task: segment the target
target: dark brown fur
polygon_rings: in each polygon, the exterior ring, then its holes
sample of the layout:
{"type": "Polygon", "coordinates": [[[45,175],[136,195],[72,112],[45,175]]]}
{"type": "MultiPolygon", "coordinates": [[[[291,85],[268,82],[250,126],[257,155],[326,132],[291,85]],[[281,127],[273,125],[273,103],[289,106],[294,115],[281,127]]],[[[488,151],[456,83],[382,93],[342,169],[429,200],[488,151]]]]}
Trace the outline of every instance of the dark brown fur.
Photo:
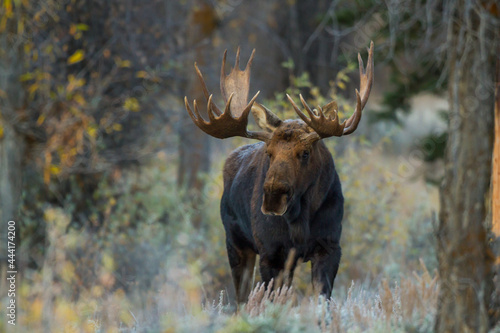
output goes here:
{"type": "Polygon", "coordinates": [[[246,302],[251,286],[251,279],[257,253],[260,257],[259,267],[263,281],[267,284],[274,278],[274,287],[290,282],[298,260],[311,261],[313,286],[320,288],[323,295],[330,296],[341,258],[340,240],[342,227],[343,201],[341,186],[331,155],[321,140],[330,137],[348,135],[356,130],[362,115],[362,111],[369,97],[373,80],[373,51],[375,45],[371,42],[366,72],[359,53],[360,90],[356,92],[356,104],[354,113],[344,122],[340,122],[337,111],[337,104],[333,101],[313,111],[301,95],[300,99],[308,116],[297,106],[291,97],[286,95],[301,120],[281,120],[264,106],[256,102],[257,94],[247,103],[250,78],[250,71],[255,51],[251,55],[244,70],[239,70],[239,48],[236,55],[235,65],[228,76],[225,72],[226,51],[223,56],[220,85],[225,104],[224,113],[214,103],[201,73],[195,63],[196,71],[202,85],[207,102],[208,121],[203,119],[194,100],[192,110],[186,96],[184,100],[187,112],[195,124],[207,134],[222,139],[237,136],[260,140],[264,142],[242,147],[234,151],[227,160],[224,169],[224,191],[221,203],[221,215],[226,233],[226,245],[238,302],[246,302]],[[248,116],[251,111],[261,131],[247,131],[248,116]],[[280,276],[284,270],[286,276],[280,276]]]}
{"type": "Polygon", "coordinates": [[[272,278],[276,282],[285,265],[291,250],[295,248],[295,255],[291,263],[290,280],[298,258],[312,262],[312,274],[314,286],[321,288],[322,295],[330,296],[342,253],[339,244],[342,229],[341,222],[343,215],[343,199],[341,186],[332,157],[323,142],[313,138],[311,129],[301,120],[288,120],[278,124],[271,140],[241,147],[234,151],[228,158],[224,167],[224,191],[221,203],[221,215],[226,233],[226,245],[238,302],[246,302],[251,286],[251,279],[257,253],[261,256],[259,264],[262,280],[268,284],[272,278]]]}

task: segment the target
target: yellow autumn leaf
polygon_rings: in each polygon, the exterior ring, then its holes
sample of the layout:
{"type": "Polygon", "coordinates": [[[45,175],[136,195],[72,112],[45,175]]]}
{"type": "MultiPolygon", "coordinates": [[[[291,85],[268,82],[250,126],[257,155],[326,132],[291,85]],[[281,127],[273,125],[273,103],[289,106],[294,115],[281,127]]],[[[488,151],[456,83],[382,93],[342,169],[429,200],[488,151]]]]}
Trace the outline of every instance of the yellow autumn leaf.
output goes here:
{"type": "Polygon", "coordinates": [[[149,75],[148,74],[146,71],[142,70],[140,72],[139,70],[136,74],[136,77],[139,78],[145,78],[149,75]]]}
{"type": "Polygon", "coordinates": [[[63,280],[68,283],[72,282],[72,281],[75,277],[75,268],[71,262],[69,261],[67,261],[63,263],[61,270],[60,275],[63,280]]]}
{"type": "Polygon", "coordinates": [[[50,173],[53,175],[58,175],[61,171],[60,167],[56,165],[51,165],[50,168],[50,173]]]}
{"type": "Polygon", "coordinates": [[[67,62],[68,64],[72,64],[77,63],[81,61],[85,58],[84,50],[80,49],[76,51],[75,52],[75,53],[68,58],[67,62]]]}
{"type": "Polygon", "coordinates": [[[94,125],[90,125],[87,129],[87,133],[88,133],[90,137],[95,138],[97,134],[97,127],[94,125]]]}
{"type": "Polygon", "coordinates": [[[128,111],[137,112],[140,110],[140,106],[138,101],[137,99],[133,97],[130,97],[125,100],[123,105],[124,109],[128,111]]]}
{"type": "Polygon", "coordinates": [[[41,114],[38,118],[36,123],[38,126],[42,125],[45,119],[46,119],[46,115],[45,114],[41,114]]]}
{"type": "Polygon", "coordinates": [[[127,60],[124,60],[120,62],[119,65],[120,67],[127,68],[131,67],[131,61],[127,60]]]}
{"type": "Polygon", "coordinates": [[[73,95],[73,99],[78,105],[83,106],[87,103],[86,102],[84,98],[81,94],[77,93],[78,94],[73,95]]]}
{"type": "Polygon", "coordinates": [[[104,253],[102,257],[102,264],[106,271],[111,272],[113,271],[115,266],[113,257],[108,254],[109,253],[104,253]]]}
{"type": "Polygon", "coordinates": [[[118,123],[114,123],[112,126],[113,130],[116,131],[121,131],[122,129],[122,125],[118,123]]]}
{"type": "Polygon", "coordinates": [[[87,24],[79,23],[81,24],[77,24],[76,26],[78,30],[83,31],[87,31],[89,30],[89,26],[87,24]]]}
{"type": "Polygon", "coordinates": [[[9,17],[12,15],[12,1],[10,0],[4,0],[4,4],[5,12],[6,16],[9,17]]]}
{"type": "Polygon", "coordinates": [[[30,314],[27,319],[34,323],[38,322],[42,317],[43,303],[41,299],[37,297],[30,305],[30,310],[29,314],[30,314]]]}

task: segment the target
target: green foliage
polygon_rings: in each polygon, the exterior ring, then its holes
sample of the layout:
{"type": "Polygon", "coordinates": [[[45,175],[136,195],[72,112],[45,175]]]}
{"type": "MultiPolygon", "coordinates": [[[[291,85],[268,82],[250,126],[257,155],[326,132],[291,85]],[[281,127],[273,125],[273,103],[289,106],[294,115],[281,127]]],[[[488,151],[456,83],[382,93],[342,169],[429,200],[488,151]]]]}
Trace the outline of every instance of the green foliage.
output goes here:
{"type": "Polygon", "coordinates": [[[408,73],[402,73],[394,63],[392,63],[390,75],[390,82],[393,88],[383,93],[382,109],[374,113],[370,113],[370,119],[372,122],[379,121],[392,121],[397,123],[401,122],[396,112],[401,110],[404,115],[410,113],[410,99],[420,93],[424,92],[443,93],[443,87],[438,87],[438,82],[440,78],[440,69],[434,64],[427,65],[424,63],[420,66],[429,67],[425,73],[419,67],[408,73]]]}

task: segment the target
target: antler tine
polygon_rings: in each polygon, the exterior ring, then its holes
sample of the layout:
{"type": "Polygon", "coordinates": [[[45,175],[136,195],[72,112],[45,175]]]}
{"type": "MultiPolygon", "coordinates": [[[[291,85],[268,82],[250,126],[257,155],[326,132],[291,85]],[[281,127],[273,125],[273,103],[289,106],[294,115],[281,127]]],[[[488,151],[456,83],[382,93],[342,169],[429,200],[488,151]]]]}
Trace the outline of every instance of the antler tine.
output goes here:
{"type": "MultiPolygon", "coordinates": [[[[213,121],[215,119],[214,112],[212,106],[212,97],[213,95],[211,94],[207,102],[207,111],[210,121],[213,121]]],[[[217,116],[219,116],[218,114],[217,116]]]]}
{"type": "Polygon", "coordinates": [[[318,134],[319,138],[325,138],[333,136],[339,136],[351,134],[356,130],[362,115],[362,111],[369,97],[373,81],[373,55],[374,43],[371,41],[366,71],[361,57],[358,53],[358,57],[360,76],[360,91],[356,90],[356,103],[355,112],[345,121],[340,124],[335,102],[331,102],[322,107],[318,106],[318,110],[317,115],[308,105],[300,94],[301,101],[309,116],[308,117],[299,109],[290,96],[287,96],[296,112],[302,120],[318,134]],[[333,118],[329,116],[325,116],[324,108],[327,114],[333,112],[333,118]]]}
{"type": "Polygon", "coordinates": [[[300,94],[299,93],[299,97],[300,99],[302,104],[311,118],[317,117],[316,116],[312,110],[304,99],[302,95],[300,94]]]}
{"type": "Polygon", "coordinates": [[[288,99],[292,105],[295,111],[304,122],[310,126],[310,120],[300,109],[293,100],[290,95],[286,94],[286,95],[288,99]]]}
{"type": "Polygon", "coordinates": [[[370,45],[369,53],[366,70],[365,70],[364,66],[363,61],[360,54],[358,53],[359,72],[360,78],[360,91],[356,90],[357,101],[355,111],[351,116],[346,122],[346,127],[344,135],[352,133],[357,127],[362,115],[362,111],[368,100],[370,94],[373,81],[373,51],[374,45],[373,40],[370,45]]]}
{"type": "MultiPolygon", "coordinates": [[[[195,66],[196,72],[201,84],[204,95],[206,100],[207,100],[208,102],[210,93],[209,95],[208,89],[202,74],[198,67],[196,61],[194,65],[195,66]]],[[[220,115],[221,113],[220,109],[216,106],[214,102],[212,102],[212,105],[214,110],[217,115],[220,115]]]]}
{"type": "Polygon", "coordinates": [[[227,48],[224,52],[223,57],[221,68],[220,77],[220,85],[221,93],[223,90],[223,83],[225,79],[226,75],[225,72],[225,68],[227,53],[227,48]]]}
{"type": "Polygon", "coordinates": [[[231,101],[234,95],[234,92],[233,92],[228,99],[227,103],[226,101],[225,109],[223,114],[227,116],[230,116],[230,107],[231,101]]]}
{"type": "Polygon", "coordinates": [[[343,135],[347,135],[350,134],[356,130],[362,115],[362,103],[361,99],[360,94],[356,88],[356,96],[357,98],[356,109],[352,116],[345,122],[346,124],[343,135]],[[347,122],[352,119],[353,120],[349,123],[347,122]]]}
{"type": "Polygon", "coordinates": [[[243,111],[241,116],[240,119],[244,117],[247,118],[249,113],[250,112],[252,107],[255,102],[255,101],[260,93],[260,91],[258,91],[250,101],[243,111]]]}
{"type": "Polygon", "coordinates": [[[240,51],[240,47],[238,46],[235,58],[235,63],[234,67],[235,69],[239,69],[239,65],[240,51]]]}
{"type": "Polygon", "coordinates": [[[208,122],[200,114],[196,100],[194,100],[192,110],[186,96],[184,103],[187,111],[190,117],[197,126],[206,133],[214,137],[222,139],[237,136],[251,138],[266,141],[270,139],[270,135],[265,132],[252,132],[247,130],[248,116],[254,103],[260,92],[256,93],[248,104],[247,102],[249,83],[250,69],[254,55],[253,51],[244,71],[239,70],[237,67],[239,63],[239,50],[237,54],[235,66],[227,77],[224,71],[227,53],[226,50],[223,57],[221,72],[221,88],[225,101],[225,105],[224,112],[221,112],[213,101],[213,95],[209,93],[202,74],[196,63],[195,68],[203,90],[207,103],[208,122]]]}
{"type": "Polygon", "coordinates": [[[186,95],[184,99],[186,110],[187,110],[190,117],[195,124],[197,121],[197,119],[193,113],[192,109],[191,109],[186,95]]]}
{"type": "Polygon", "coordinates": [[[253,49],[249,59],[246,65],[245,70],[245,71],[248,70],[250,71],[252,66],[253,61],[255,53],[255,49],[253,49]]]}
{"type": "Polygon", "coordinates": [[[358,58],[360,74],[360,89],[362,94],[361,99],[362,104],[360,105],[362,110],[367,102],[367,101],[370,94],[373,81],[373,66],[374,68],[373,59],[373,54],[374,44],[372,40],[368,52],[369,56],[368,57],[366,72],[363,65],[363,60],[358,52],[358,58]]]}
{"type": "Polygon", "coordinates": [[[197,105],[197,101],[195,100],[194,99],[193,104],[194,112],[197,118],[197,122],[199,123],[201,122],[205,124],[206,124],[206,122],[200,114],[197,105]]]}

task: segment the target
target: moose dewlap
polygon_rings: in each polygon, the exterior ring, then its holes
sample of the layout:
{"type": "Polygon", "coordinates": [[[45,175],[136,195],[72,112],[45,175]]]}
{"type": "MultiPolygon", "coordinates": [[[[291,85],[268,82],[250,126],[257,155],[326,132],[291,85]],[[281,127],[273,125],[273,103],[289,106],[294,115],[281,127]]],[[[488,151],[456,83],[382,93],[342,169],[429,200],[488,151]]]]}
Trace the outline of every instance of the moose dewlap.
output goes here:
{"type": "Polygon", "coordinates": [[[185,97],[185,105],[190,117],[199,128],[211,136],[222,139],[237,136],[256,139],[261,142],[237,148],[227,159],[223,170],[224,192],[221,201],[221,216],[226,234],[226,245],[238,302],[246,302],[251,288],[251,279],[257,253],[260,255],[260,271],[263,281],[267,284],[274,278],[274,288],[281,283],[290,283],[298,260],[311,261],[313,286],[320,289],[322,294],[330,296],[338,269],[341,256],[340,242],[344,202],[340,181],[331,155],[322,140],[329,137],[347,135],[355,131],[360,121],[363,109],[368,99],[373,81],[373,41],[370,46],[366,71],[359,53],[360,91],[356,91],[356,104],[354,114],[344,122],[339,122],[336,102],[331,102],[313,111],[300,95],[300,100],[308,116],[304,114],[291,98],[287,96],[300,119],[283,121],[264,106],[256,102],[259,92],[248,102],[250,71],[254,55],[254,49],[244,71],[239,69],[239,48],[236,57],[235,65],[229,75],[225,74],[226,51],[223,58],[220,81],[221,91],[226,104],[222,112],[213,101],[201,73],[195,65],[207,102],[208,122],[201,117],[195,100],[192,109],[185,97]],[[247,130],[248,116],[251,111],[261,131],[256,132],[247,130]],[[278,278],[286,268],[287,274],[286,279],[278,278]]]}

